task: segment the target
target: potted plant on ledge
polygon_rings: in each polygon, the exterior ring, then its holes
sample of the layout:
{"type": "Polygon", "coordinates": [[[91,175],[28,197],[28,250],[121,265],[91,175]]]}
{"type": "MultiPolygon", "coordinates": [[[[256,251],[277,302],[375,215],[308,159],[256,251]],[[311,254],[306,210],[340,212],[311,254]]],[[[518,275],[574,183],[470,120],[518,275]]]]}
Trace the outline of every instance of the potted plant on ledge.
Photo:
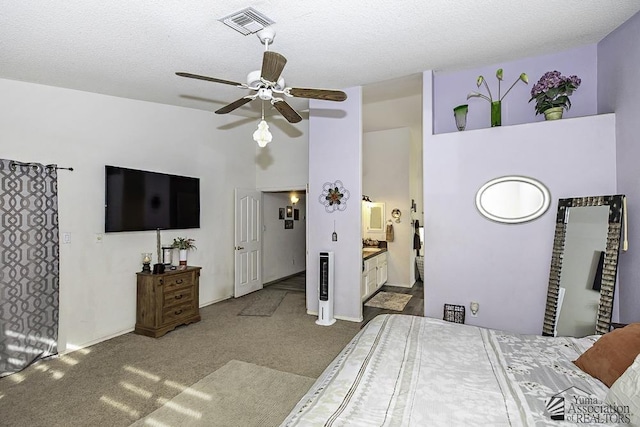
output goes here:
{"type": "Polygon", "coordinates": [[[563,114],[563,109],[570,110],[571,104],[569,97],[581,85],[581,79],[574,75],[568,77],[564,76],[558,71],[550,71],[545,73],[533,87],[531,91],[531,98],[529,102],[535,100],[536,103],[535,108],[536,114],[545,114],[545,120],[550,120],[561,119],[563,114]]]}
{"type": "Polygon", "coordinates": [[[195,239],[189,238],[178,237],[173,240],[172,247],[178,249],[179,249],[179,263],[182,267],[187,265],[187,254],[189,250],[196,250],[197,248],[194,243],[195,243],[195,239]]]}

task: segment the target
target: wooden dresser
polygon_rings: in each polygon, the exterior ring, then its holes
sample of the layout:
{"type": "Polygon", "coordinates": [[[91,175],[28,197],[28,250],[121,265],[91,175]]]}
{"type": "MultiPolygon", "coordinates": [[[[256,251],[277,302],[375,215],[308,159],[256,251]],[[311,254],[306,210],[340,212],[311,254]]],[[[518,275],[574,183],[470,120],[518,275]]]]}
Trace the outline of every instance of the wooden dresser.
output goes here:
{"type": "Polygon", "coordinates": [[[135,333],[152,337],[159,337],[181,325],[201,321],[199,310],[199,279],[201,267],[189,266],[184,270],[170,270],[162,274],[137,273],[137,300],[135,333]]]}

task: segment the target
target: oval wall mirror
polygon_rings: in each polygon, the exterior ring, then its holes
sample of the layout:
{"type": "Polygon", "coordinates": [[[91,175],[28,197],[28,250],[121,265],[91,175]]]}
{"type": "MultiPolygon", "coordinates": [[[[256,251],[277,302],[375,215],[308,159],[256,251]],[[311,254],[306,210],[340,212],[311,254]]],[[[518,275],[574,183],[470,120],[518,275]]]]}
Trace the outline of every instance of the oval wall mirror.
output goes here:
{"type": "Polygon", "coordinates": [[[492,180],[483,185],[476,194],[476,206],[480,213],[487,218],[494,221],[504,223],[520,223],[530,221],[539,217],[546,212],[550,204],[550,193],[544,184],[534,179],[520,176],[504,176],[492,180]]]}

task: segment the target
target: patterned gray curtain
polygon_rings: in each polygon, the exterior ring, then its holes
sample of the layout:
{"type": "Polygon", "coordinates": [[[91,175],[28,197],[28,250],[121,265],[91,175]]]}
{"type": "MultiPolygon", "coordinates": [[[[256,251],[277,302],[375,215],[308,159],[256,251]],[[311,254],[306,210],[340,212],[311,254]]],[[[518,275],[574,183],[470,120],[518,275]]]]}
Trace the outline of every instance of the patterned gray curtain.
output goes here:
{"type": "Polygon", "coordinates": [[[55,165],[25,164],[0,158],[0,377],[19,371],[37,360],[57,353],[58,317],[59,259],[57,198],[57,173],[55,165]]]}

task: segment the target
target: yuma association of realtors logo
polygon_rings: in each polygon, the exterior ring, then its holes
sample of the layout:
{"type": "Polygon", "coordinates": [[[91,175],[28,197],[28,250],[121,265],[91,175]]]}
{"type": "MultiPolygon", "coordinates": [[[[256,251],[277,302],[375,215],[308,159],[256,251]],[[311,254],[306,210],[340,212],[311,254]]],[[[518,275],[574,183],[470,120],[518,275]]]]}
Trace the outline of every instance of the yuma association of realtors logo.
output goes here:
{"type": "Polygon", "coordinates": [[[577,387],[572,386],[553,395],[545,400],[545,406],[552,420],[561,421],[569,421],[575,423],[630,423],[630,411],[629,406],[613,406],[599,400],[591,394],[577,387]]]}

